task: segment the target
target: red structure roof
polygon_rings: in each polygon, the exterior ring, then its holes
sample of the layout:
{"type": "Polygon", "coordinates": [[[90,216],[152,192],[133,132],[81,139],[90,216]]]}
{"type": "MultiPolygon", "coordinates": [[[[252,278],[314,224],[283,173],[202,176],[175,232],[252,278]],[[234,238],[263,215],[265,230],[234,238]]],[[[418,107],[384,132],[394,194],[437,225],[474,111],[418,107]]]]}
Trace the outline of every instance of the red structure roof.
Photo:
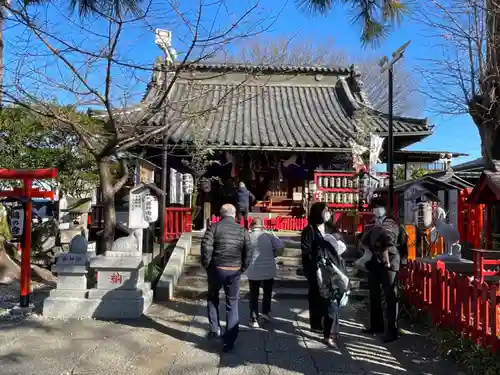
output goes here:
{"type": "Polygon", "coordinates": [[[474,204],[489,204],[494,203],[500,201],[500,173],[496,172],[487,171],[483,171],[478,182],[475,186],[473,190],[468,198],[468,202],[474,204]]]}

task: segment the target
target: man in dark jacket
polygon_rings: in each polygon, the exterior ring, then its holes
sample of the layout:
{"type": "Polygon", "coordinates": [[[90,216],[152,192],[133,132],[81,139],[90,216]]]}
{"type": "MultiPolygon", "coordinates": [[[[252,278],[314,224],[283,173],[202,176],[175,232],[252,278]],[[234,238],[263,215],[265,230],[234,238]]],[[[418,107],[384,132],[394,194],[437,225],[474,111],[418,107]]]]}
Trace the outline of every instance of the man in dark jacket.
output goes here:
{"type": "Polygon", "coordinates": [[[400,266],[400,255],[398,249],[398,241],[400,228],[393,218],[389,217],[386,212],[385,205],[385,201],[381,198],[374,198],[371,203],[375,219],[373,228],[366,235],[363,240],[363,244],[369,248],[373,254],[372,259],[365,264],[369,272],[368,278],[369,284],[370,316],[370,328],[364,331],[367,333],[385,333],[384,342],[390,342],[396,340],[398,335],[397,328],[397,294],[396,287],[397,276],[400,266]],[[386,318],[387,325],[384,328],[384,316],[382,308],[382,301],[381,288],[382,288],[385,300],[386,318]]]}
{"type": "Polygon", "coordinates": [[[237,211],[236,216],[236,220],[239,224],[243,215],[244,221],[244,225],[247,230],[248,228],[248,214],[250,210],[251,202],[252,200],[255,201],[255,196],[248,190],[243,182],[239,182],[239,187],[236,193],[236,207],[237,211]]]}
{"type": "Polygon", "coordinates": [[[226,331],[223,336],[224,346],[224,352],[232,349],[239,332],[239,313],[238,309],[241,275],[248,267],[252,259],[252,247],[248,231],[235,222],[236,210],[232,204],[224,204],[221,209],[222,220],[210,226],[206,231],[201,243],[201,264],[207,271],[208,285],[207,308],[210,330],[209,337],[219,337],[221,333],[219,318],[219,291],[223,287],[226,297],[226,331]]]}

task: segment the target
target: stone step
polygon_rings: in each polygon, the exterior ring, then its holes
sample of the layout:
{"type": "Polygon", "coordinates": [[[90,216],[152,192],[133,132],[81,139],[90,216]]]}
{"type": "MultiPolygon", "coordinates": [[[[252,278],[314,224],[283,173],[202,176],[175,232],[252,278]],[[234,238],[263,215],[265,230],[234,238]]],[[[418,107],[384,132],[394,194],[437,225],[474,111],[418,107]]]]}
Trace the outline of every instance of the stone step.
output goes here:
{"type": "MultiPolygon", "coordinates": [[[[276,259],[279,266],[286,267],[293,267],[295,272],[301,268],[301,262],[302,264],[301,258],[281,256],[276,259]]],[[[361,270],[355,269],[352,265],[356,259],[344,259],[349,276],[359,276],[361,277],[366,276],[361,270]]],[[[190,255],[187,260],[187,265],[192,265],[199,266],[201,271],[206,272],[201,268],[200,261],[200,256],[190,255]]],[[[186,270],[183,272],[186,273],[186,270]]]]}
{"type": "Polygon", "coordinates": [[[302,259],[299,257],[289,257],[284,256],[280,257],[277,257],[277,261],[278,265],[287,266],[300,266],[302,262],[302,259]]]}
{"type": "MultiPolygon", "coordinates": [[[[175,293],[175,297],[192,298],[197,299],[206,297],[207,287],[207,280],[206,272],[200,264],[199,257],[194,256],[190,256],[184,268],[184,272],[176,288],[175,293]]],[[[274,285],[274,294],[280,298],[291,298],[295,296],[306,296],[308,288],[307,280],[297,271],[300,267],[297,264],[281,265],[278,270],[274,285]]],[[[365,290],[368,286],[367,278],[363,275],[357,276],[357,271],[350,267],[347,268],[351,279],[353,294],[353,298],[362,298],[366,295],[365,290]]],[[[243,274],[241,280],[240,285],[242,296],[247,295],[249,291],[247,275],[243,274]]]]}
{"type": "MultiPolygon", "coordinates": [[[[206,299],[207,295],[207,286],[205,281],[204,283],[185,285],[178,285],[175,291],[175,298],[197,299],[206,299]]],[[[273,288],[273,299],[294,299],[299,298],[307,299],[308,292],[308,288],[273,288]]],[[[351,290],[351,300],[358,301],[368,298],[368,290],[365,289],[351,290]]],[[[248,285],[241,285],[240,290],[240,298],[249,298],[249,292],[248,285]]],[[[224,293],[222,289],[219,295],[222,300],[224,297],[224,293]]]]}
{"type": "MultiPolygon", "coordinates": [[[[285,257],[294,258],[301,258],[301,256],[300,243],[298,247],[285,247],[285,248],[281,256],[285,257]]],[[[192,256],[200,256],[200,249],[198,246],[194,247],[194,245],[191,249],[190,254],[192,256]]]]}

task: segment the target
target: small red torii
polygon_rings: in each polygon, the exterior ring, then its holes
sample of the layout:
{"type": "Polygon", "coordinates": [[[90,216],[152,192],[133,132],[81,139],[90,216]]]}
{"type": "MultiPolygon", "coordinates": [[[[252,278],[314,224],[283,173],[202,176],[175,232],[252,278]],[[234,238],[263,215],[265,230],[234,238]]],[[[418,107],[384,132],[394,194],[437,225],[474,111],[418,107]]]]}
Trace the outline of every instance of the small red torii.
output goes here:
{"type": "Polygon", "coordinates": [[[0,169],[0,179],[7,180],[23,180],[23,188],[16,188],[6,191],[0,191],[0,196],[7,197],[17,198],[25,202],[24,248],[21,254],[21,269],[20,292],[20,307],[23,308],[29,307],[30,303],[31,287],[31,239],[32,217],[32,198],[37,198],[56,199],[54,192],[49,192],[41,191],[37,188],[33,188],[33,180],[56,179],[59,172],[54,168],[49,169],[24,170],[4,169],[0,169]]]}

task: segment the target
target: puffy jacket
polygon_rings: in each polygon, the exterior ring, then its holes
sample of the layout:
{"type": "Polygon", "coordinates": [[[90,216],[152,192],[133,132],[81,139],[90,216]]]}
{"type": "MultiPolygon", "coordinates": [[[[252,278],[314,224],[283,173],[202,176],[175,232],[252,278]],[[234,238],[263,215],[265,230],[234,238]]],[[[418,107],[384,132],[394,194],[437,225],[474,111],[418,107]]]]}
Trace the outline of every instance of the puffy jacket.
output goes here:
{"type": "Polygon", "coordinates": [[[266,232],[263,228],[257,228],[252,230],[251,230],[249,235],[253,246],[253,253],[252,260],[247,271],[247,276],[249,280],[268,280],[276,277],[276,262],[275,257],[279,255],[278,252],[284,249],[284,243],[277,237],[271,233],[266,232]]]}
{"type": "Polygon", "coordinates": [[[210,265],[225,267],[241,267],[243,272],[247,269],[252,258],[253,248],[249,236],[248,231],[235,222],[234,218],[230,217],[225,217],[220,221],[211,225],[206,231],[201,243],[201,263],[203,267],[207,269],[210,265]]]}
{"type": "Polygon", "coordinates": [[[241,188],[240,186],[236,192],[236,199],[237,209],[241,211],[247,211],[249,210],[250,204],[251,199],[255,200],[255,198],[253,194],[245,187],[241,188]]]}
{"type": "Polygon", "coordinates": [[[381,253],[386,250],[388,251],[392,271],[399,271],[400,263],[400,255],[398,249],[398,240],[400,236],[400,227],[392,218],[388,217],[383,220],[383,222],[375,225],[366,236],[368,238],[364,240],[365,244],[373,253],[373,256],[366,268],[370,269],[374,263],[383,264],[381,253]]]}

